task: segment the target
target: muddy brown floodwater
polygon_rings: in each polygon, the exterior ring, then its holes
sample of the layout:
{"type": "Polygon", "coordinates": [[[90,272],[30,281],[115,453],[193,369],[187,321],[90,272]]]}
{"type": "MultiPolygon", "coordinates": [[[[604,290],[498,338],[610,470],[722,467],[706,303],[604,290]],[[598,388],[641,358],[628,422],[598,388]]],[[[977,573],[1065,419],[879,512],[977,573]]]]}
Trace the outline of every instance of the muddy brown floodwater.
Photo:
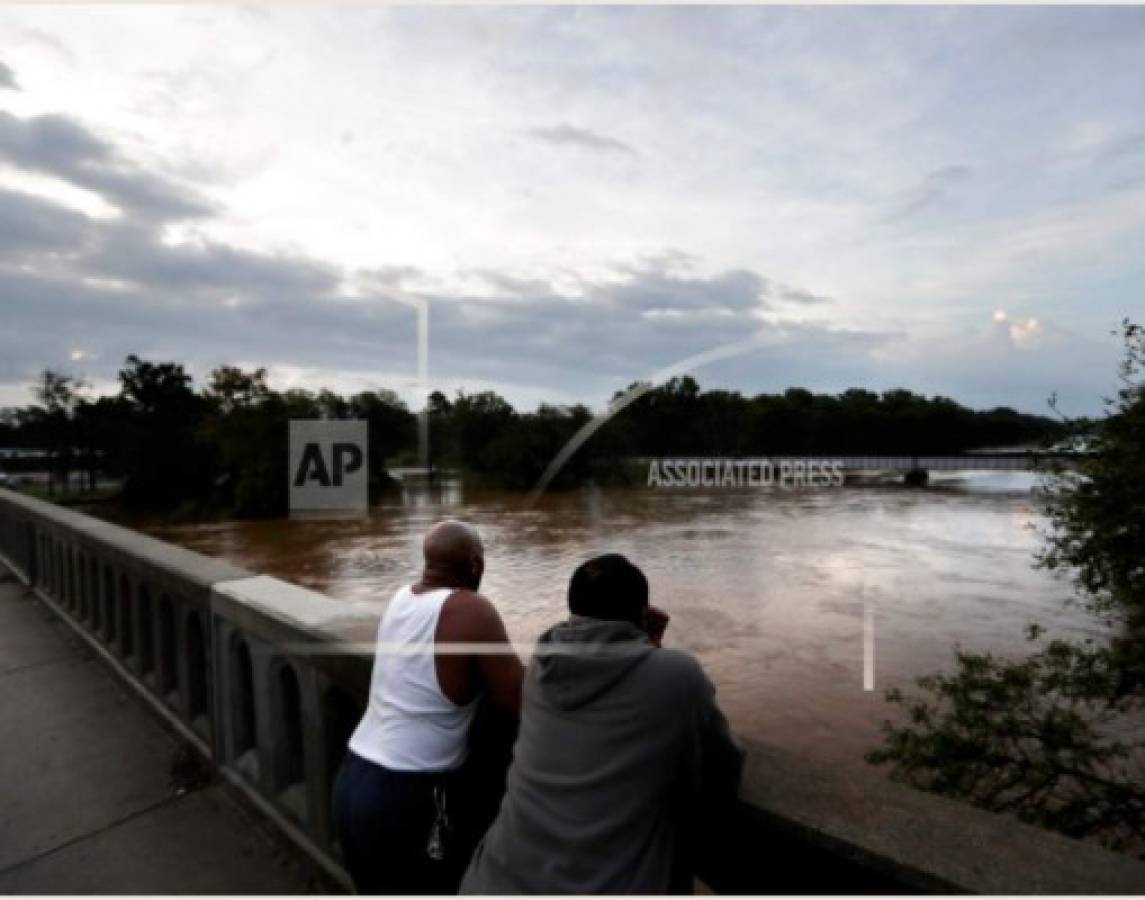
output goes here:
{"type": "Polygon", "coordinates": [[[1035,619],[1057,634],[1097,633],[1099,626],[1078,609],[1064,606],[1069,586],[1032,566],[1041,518],[1028,474],[964,474],[935,481],[924,491],[891,486],[856,486],[820,491],[611,489],[549,494],[530,510],[522,494],[470,491],[455,483],[429,491],[409,491],[358,520],[229,522],[147,529],[162,538],[348,600],[374,602],[381,610],[393,590],[416,575],[421,537],[431,522],[450,515],[477,524],[487,545],[487,575],[482,589],[500,607],[513,640],[528,646],[542,630],[564,616],[566,583],[576,564],[597,552],[621,551],[641,566],[650,579],[654,601],[673,616],[665,642],[697,653],[717,685],[721,704],[740,733],[844,766],[865,766],[863,752],[878,743],[878,725],[889,712],[882,691],[952,662],[954,646],[1001,652],[1026,651],[1025,626],[1035,619]],[[874,611],[874,691],[863,690],[863,624],[865,605],[874,611]]]}

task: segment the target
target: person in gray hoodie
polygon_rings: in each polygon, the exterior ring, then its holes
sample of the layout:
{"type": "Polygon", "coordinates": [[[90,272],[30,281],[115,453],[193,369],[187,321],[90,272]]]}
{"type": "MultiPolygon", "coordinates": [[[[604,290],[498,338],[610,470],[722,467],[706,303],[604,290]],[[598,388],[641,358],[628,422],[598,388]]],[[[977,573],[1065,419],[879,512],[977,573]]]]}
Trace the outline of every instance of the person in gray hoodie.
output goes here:
{"type": "Polygon", "coordinates": [[[542,634],[523,681],[520,726],[500,811],[472,857],[461,886],[462,894],[646,894],[691,893],[703,839],[736,796],[744,757],[715,701],[715,689],[694,657],[681,650],[659,647],[668,617],[649,605],[648,583],[643,573],[623,556],[611,554],[590,559],[575,571],[568,590],[570,618],[542,634]]]}

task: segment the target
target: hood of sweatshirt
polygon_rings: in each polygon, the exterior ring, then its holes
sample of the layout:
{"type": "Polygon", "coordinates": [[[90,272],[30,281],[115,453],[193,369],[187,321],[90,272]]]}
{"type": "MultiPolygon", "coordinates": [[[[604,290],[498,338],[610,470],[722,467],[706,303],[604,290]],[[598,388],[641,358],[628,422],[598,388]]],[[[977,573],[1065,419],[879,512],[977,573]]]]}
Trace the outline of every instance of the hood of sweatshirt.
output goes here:
{"type": "Polygon", "coordinates": [[[610,688],[636,666],[640,664],[654,648],[645,632],[631,623],[576,616],[553,627],[539,637],[535,653],[539,684],[549,701],[559,708],[569,710],[583,706],[610,688]]]}

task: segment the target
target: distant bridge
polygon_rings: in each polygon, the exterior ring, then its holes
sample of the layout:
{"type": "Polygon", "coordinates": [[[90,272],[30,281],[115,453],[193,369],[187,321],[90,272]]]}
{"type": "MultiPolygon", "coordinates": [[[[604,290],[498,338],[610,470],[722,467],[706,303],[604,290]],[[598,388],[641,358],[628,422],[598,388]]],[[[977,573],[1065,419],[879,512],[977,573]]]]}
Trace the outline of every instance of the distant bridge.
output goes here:
{"type": "MultiPolygon", "coordinates": [[[[718,473],[729,467],[782,473],[782,478],[793,477],[796,484],[800,484],[805,473],[822,472],[824,466],[838,467],[846,477],[865,473],[901,474],[908,485],[926,485],[931,471],[960,472],[983,471],[1032,471],[1053,465],[1064,468],[1075,468],[1092,454],[1069,451],[999,450],[948,454],[877,454],[857,455],[811,454],[724,458],[686,456],[655,459],[644,457],[632,460],[638,464],[662,463],[680,471],[685,468],[699,472],[713,472],[712,478],[718,481],[718,473]]],[[[763,477],[762,484],[769,485],[772,479],[770,475],[763,477]]]]}
{"type": "Polygon", "coordinates": [[[959,471],[1028,471],[1052,464],[1075,467],[1088,458],[1090,454],[1075,452],[1064,452],[1015,450],[936,455],[851,455],[833,456],[829,454],[819,455],[813,458],[839,460],[845,471],[862,472],[959,471]]]}

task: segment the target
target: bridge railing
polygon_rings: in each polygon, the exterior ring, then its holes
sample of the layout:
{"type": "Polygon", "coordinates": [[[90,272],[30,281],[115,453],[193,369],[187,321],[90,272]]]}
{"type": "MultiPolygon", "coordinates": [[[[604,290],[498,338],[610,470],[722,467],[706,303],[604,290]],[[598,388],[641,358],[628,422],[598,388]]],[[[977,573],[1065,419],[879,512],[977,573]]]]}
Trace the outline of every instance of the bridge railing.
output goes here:
{"type": "MultiPolygon", "coordinates": [[[[366,700],[371,657],[341,652],[346,643],[373,639],[377,613],[16,493],[0,489],[0,562],[18,575],[51,609],[88,641],[114,670],[260,811],[335,879],[348,886],[330,816],[331,784],[366,700]]],[[[739,893],[971,892],[1006,893],[1135,893],[1145,884],[1145,864],[963,805],[887,783],[880,773],[840,773],[753,743],[739,807],[732,812],[705,880],[716,890],[739,893]]]]}
{"type": "Polygon", "coordinates": [[[351,656],[310,653],[317,640],[328,643],[371,635],[377,619],[355,607],[70,510],[0,489],[0,558],[87,641],[184,738],[216,765],[224,777],[338,880],[347,885],[330,819],[330,788],[349,735],[363,707],[371,660],[351,656]]]}

